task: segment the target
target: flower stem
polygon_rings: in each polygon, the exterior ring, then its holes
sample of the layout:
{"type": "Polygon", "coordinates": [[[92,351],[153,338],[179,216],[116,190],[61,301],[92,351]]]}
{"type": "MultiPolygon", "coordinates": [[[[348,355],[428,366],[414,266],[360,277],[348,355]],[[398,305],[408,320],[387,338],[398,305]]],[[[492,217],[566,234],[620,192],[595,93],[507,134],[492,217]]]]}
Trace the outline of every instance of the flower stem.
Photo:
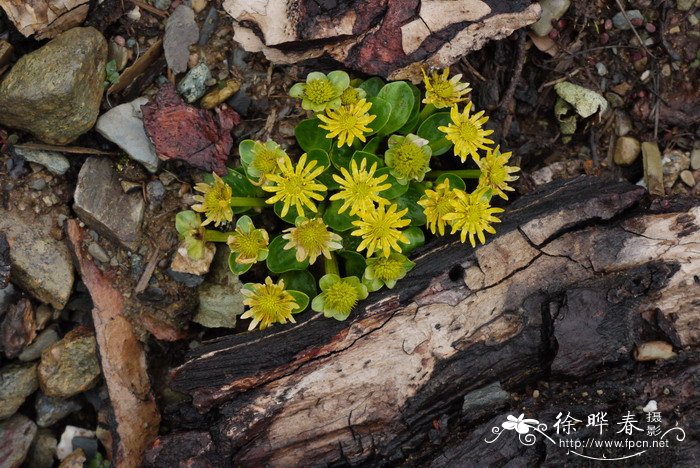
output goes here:
{"type": "Polygon", "coordinates": [[[480,177],[481,171],[477,169],[465,169],[461,170],[434,170],[427,173],[426,176],[428,178],[435,179],[439,177],[444,174],[452,174],[463,179],[477,179],[480,177]]]}
{"type": "Polygon", "coordinates": [[[340,276],[339,268],[335,254],[334,255],[331,251],[330,258],[326,258],[324,255],[324,264],[325,274],[334,274],[340,276]]]}
{"type": "Polygon", "coordinates": [[[206,229],[204,235],[204,241],[209,242],[227,242],[228,238],[232,233],[227,232],[223,232],[212,230],[206,229]]]}
{"type": "Polygon", "coordinates": [[[419,114],[419,121],[423,121],[429,117],[431,115],[437,110],[433,104],[426,104],[419,114]]]}
{"type": "Polygon", "coordinates": [[[267,206],[265,198],[245,197],[231,197],[230,202],[230,206],[235,207],[263,207],[267,206]]]}

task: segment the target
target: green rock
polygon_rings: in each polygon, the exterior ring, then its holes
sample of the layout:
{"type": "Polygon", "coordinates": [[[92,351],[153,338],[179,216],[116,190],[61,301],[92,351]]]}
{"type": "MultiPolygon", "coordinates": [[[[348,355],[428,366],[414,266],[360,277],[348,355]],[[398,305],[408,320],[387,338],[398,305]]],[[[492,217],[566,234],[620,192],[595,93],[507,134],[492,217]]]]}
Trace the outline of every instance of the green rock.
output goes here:
{"type": "Polygon", "coordinates": [[[0,83],[0,124],[30,132],[39,139],[49,144],[67,144],[92,128],[98,116],[103,90],[107,52],[107,44],[102,34],[92,27],[71,29],[61,34],[39,49],[21,58],[0,83]]]}
{"type": "Polygon", "coordinates": [[[225,245],[220,245],[216,252],[210,273],[206,281],[198,287],[199,305],[198,310],[193,320],[203,326],[210,328],[233,328],[236,323],[236,317],[244,312],[243,297],[240,293],[242,285],[237,275],[231,274],[228,265],[229,248],[225,245]]]}
{"type": "Polygon", "coordinates": [[[0,371],[0,420],[8,417],[15,413],[24,402],[27,397],[36,391],[38,387],[37,368],[36,364],[18,365],[14,364],[3,367],[0,371]]]}

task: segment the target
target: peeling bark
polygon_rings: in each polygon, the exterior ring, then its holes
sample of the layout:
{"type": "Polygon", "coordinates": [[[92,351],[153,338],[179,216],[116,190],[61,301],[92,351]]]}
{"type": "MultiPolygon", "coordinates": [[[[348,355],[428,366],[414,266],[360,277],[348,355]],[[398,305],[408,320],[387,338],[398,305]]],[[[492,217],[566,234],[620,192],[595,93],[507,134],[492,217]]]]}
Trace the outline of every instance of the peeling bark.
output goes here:
{"type": "Polygon", "coordinates": [[[27,37],[36,34],[35,39],[40,40],[53,38],[62,32],[79,25],[85,20],[89,9],[89,0],[0,0],[0,5],[20,33],[27,37]]]}
{"type": "MultiPolygon", "coordinates": [[[[418,265],[393,290],[376,293],[344,322],[336,322],[307,311],[298,325],[220,338],[191,351],[185,363],[173,371],[172,387],[193,396],[193,404],[202,414],[185,405],[167,410],[171,422],[188,431],[159,438],[147,458],[151,466],[164,466],[177,457],[195,462],[242,466],[278,466],[416,462],[455,466],[443,460],[508,462],[524,455],[514,446],[510,451],[476,441],[489,426],[476,426],[453,416],[480,391],[520,392],[539,379],[550,379],[553,390],[573,380],[579,386],[592,376],[609,380],[620,389],[628,379],[643,387],[643,375],[663,376],[653,364],[635,374],[634,346],[655,339],[671,343],[679,356],[665,365],[670,382],[699,373],[690,366],[700,338],[700,292],[694,283],[700,272],[700,202],[693,200],[647,206],[642,188],[586,176],[552,185],[512,203],[496,236],[475,250],[446,237],[412,255],[418,265]],[[450,441],[451,453],[440,452],[433,443],[461,426],[460,437],[450,441]],[[189,438],[208,441],[204,444],[185,443],[189,438]]],[[[502,413],[504,407],[517,408],[519,403],[508,398],[490,403],[478,411],[480,423],[502,413]]]]}

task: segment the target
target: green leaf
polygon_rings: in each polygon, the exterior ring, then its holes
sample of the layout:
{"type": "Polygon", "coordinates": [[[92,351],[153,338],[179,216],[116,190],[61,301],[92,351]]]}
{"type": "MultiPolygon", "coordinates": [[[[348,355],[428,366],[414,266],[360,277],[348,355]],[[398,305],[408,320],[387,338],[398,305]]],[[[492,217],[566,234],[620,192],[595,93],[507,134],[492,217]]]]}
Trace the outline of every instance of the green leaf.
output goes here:
{"type": "Polygon", "coordinates": [[[435,186],[441,183],[448,178],[449,182],[450,189],[456,188],[462,190],[466,190],[466,185],[463,179],[455,174],[449,173],[444,173],[438,177],[435,181],[435,186]]]}
{"type": "Polygon", "coordinates": [[[364,277],[362,277],[362,282],[367,288],[369,293],[375,292],[381,289],[383,285],[382,281],[377,279],[370,280],[364,277]]]}
{"type": "Polygon", "coordinates": [[[106,80],[113,84],[119,81],[119,74],[117,69],[115,60],[110,60],[105,66],[105,70],[106,80]]]}
{"type": "Polygon", "coordinates": [[[372,103],[372,107],[370,108],[369,113],[377,117],[367,126],[372,130],[369,134],[373,134],[378,132],[383,129],[391,117],[392,111],[392,105],[385,100],[378,97],[372,98],[367,100],[372,103]]]}
{"type": "Polygon", "coordinates": [[[273,273],[282,273],[293,270],[304,270],[308,268],[309,264],[307,260],[303,262],[297,262],[295,249],[284,250],[284,247],[288,242],[282,238],[282,235],[277,235],[269,245],[269,254],[266,263],[269,270],[273,273]]]}
{"type": "Polygon", "coordinates": [[[296,219],[298,215],[296,208],[292,205],[290,207],[285,217],[281,215],[283,207],[283,202],[279,201],[273,204],[273,209],[275,214],[281,219],[290,224],[294,224],[296,219]]]}
{"type": "Polygon", "coordinates": [[[247,139],[239,142],[239,153],[241,161],[244,166],[248,166],[252,163],[254,158],[253,153],[253,149],[255,144],[254,140],[247,139]]]}
{"type": "Polygon", "coordinates": [[[335,166],[332,166],[330,170],[325,171],[317,177],[318,181],[323,184],[327,187],[328,191],[332,191],[340,189],[340,184],[333,179],[333,175],[340,173],[335,170],[335,166]]]}
{"type": "Polygon", "coordinates": [[[416,226],[410,226],[402,232],[409,240],[409,244],[401,244],[403,254],[407,255],[414,250],[419,247],[425,245],[425,237],[424,233],[422,229],[416,226]]]}
{"type": "Polygon", "coordinates": [[[365,145],[362,150],[363,151],[375,154],[378,150],[384,138],[380,136],[375,136],[375,137],[369,140],[365,145]]]}
{"type": "Polygon", "coordinates": [[[287,289],[287,291],[294,299],[298,306],[298,308],[292,310],[292,314],[300,313],[307,309],[310,300],[308,295],[303,292],[296,290],[291,290],[287,289]]]}
{"type": "Polygon", "coordinates": [[[355,276],[362,279],[366,265],[366,261],[364,256],[354,251],[345,250],[338,253],[339,256],[345,260],[344,265],[345,273],[344,277],[351,276],[355,276]]]}
{"type": "Polygon", "coordinates": [[[193,211],[189,210],[185,210],[180,212],[176,214],[175,221],[175,226],[178,233],[182,236],[184,236],[194,230],[198,229],[201,225],[201,221],[199,215],[193,211]]]}
{"type": "Polygon", "coordinates": [[[362,238],[358,236],[352,236],[350,231],[346,231],[341,234],[343,238],[343,247],[345,251],[357,251],[357,248],[361,242],[362,238]]]}
{"type": "Polygon", "coordinates": [[[313,160],[317,161],[316,167],[324,166],[324,173],[331,165],[331,163],[327,152],[321,149],[312,149],[307,152],[307,163],[313,160]]]}
{"type": "Polygon", "coordinates": [[[376,96],[385,84],[381,78],[377,77],[373,77],[361,83],[358,87],[366,92],[367,98],[372,98],[376,96]]]}
{"type": "Polygon", "coordinates": [[[295,136],[298,143],[305,152],[308,152],[314,149],[320,149],[325,151],[329,151],[332,143],[332,139],[326,138],[327,131],[318,127],[322,122],[317,118],[302,120],[295,128],[295,136]]]}
{"type": "MultiPolygon", "coordinates": [[[[234,169],[228,167],[228,174],[222,177],[222,180],[229,185],[232,189],[233,196],[238,197],[267,198],[269,194],[263,191],[260,187],[253,185],[245,173],[245,170],[242,166],[234,169]]],[[[248,211],[252,207],[232,207],[233,212],[237,214],[248,211]]],[[[204,178],[210,184],[213,179],[210,174],[206,174],[204,178]]]]}
{"type": "Polygon", "coordinates": [[[413,93],[414,101],[413,107],[409,118],[405,125],[396,132],[404,135],[413,132],[419,123],[420,115],[421,93],[419,89],[415,85],[408,83],[413,93]]]}
{"type": "Polygon", "coordinates": [[[301,291],[309,297],[314,297],[317,293],[317,285],[316,280],[310,272],[306,270],[296,270],[283,273],[280,277],[280,279],[284,280],[285,288],[292,290],[301,291]]]}
{"type": "Polygon", "coordinates": [[[351,159],[355,161],[359,169],[361,163],[363,159],[366,159],[366,167],[368,171],[371,168],[373,163],[377,162],[377,168],[380,168],[384,166],[384,160],[372,153],[361,151],[356,151],[353,155],[351,159]]]}
{"type": "Polygon", "coordinates": [[[451,121],[449,112],[442,112],[433,114],[426,119],[418,128],[417,135],[429,141],[433,156],[437,156],[443,154],[448,151],[452,144],[450,141],[445,138],[445,134],[437,128],[441,126],[447,126],[451,121]]]}
{"type": "Polygon", "coordinates": [[[235,262],[236,254],[232,252],[229,255],[228,262],[229,268],[232,273],[236,275],[241,275],[247,272],[252,266],[252,264],[240,264],[235,262]]]}
{"type": "Polygon", "coordinates": [[[407,189],[405,193],[394,201],[398,206],[398,211],[408,207],[408,211],[405,217],[411,220],[410,226],[421,226],[426,224],[426,217],[422,208],[417,202],[423,195],[425,190],[424,184],[412,182],[407,185],[407,189]]]}
{"type": "Polygon", "coordinates": [[[391,168],[386,167],[382,167],[375,172],[375,178],[385,174],[389,175],[383,184],[391,184],[390,188],[379,193],[384,198],[388,200],[393,200],[399,197],[405,193],[408,189],[408,184],[399,184],[395,177],[390,174],[391,168]]]}
{"type": "Polygon", "coordinates": [[[400,81],[389,83],[382,88],[376,97],[386,100],[391,106],[391,114],[387,123],[380,130],[382,135],[388,135],[395,132],[405,125],[409,119],[414,105],[414,96],[411,88],[406,82],[400,81]]]}
{"type": "Polygon", "coordinates": [[[352,148],[345,146],[341,148],[333,147],[330,153],[330,158],[332,163],[336,169],[344,168],[349,169],[350,163],[351,158],[354,152],[352,148]]]}
{"type": "Polygon", "coordinates": [[[333,200],[326,209],[323,215],[324,222],[332,229],[338,232],[343,232],[353,228],[352,222],[358,219],[356,215],[349,216],[349,208],[342,213],[338,213],[338,211],[344,202],[343,200],[333,200]]]}

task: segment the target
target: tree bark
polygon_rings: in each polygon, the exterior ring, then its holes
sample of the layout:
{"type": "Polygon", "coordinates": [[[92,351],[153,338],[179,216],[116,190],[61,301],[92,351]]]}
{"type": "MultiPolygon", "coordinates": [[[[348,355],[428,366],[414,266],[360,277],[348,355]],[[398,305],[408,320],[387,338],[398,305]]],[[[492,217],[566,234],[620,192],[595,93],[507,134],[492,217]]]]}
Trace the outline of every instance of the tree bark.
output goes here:
{"type": "MultiPolygon", "coordinates": [[[[485,245],[473,250],[449,237],[433,242],[412,256],[417,265],[394,289],[377,292],[344,322],[336,322],[307,311],[299,324],[220,338],[191,351],[185,363],[172,372],[172,388],[193,395],[192,403],[166,408],[164,419],[181,431],[160,437],[146,455],[150,466],[169,466],[185,460],[194,465],[279,466],[380,463],[454,466],[465,463],[568,462],[566,449],[521,446],[505,437],[491,445],[482,440],[511,413],[546,419],[575,403],[579,409],[614,408],[620,414],[656,397],[666,417],[697,430],[697,400],[693,400],[692,381],[697,389],[700,325],[700,210],[698,199],[648,201],[641,187],[589,177],[580,178],[552,184],[509,205],[498,233],[485,245]],[[657,363],[637,362],[658,347],[657,363]],[[581,390],[599,399],[585,401],[581,390]],[[531,396],[534,387],[541,388],[539,398],[531,396]],[[662,391],[672,386],[671,397],[662,391]]],[[[689,441],[675,453],[681,462],[691,457],[698,442],[689,441]]]]}

